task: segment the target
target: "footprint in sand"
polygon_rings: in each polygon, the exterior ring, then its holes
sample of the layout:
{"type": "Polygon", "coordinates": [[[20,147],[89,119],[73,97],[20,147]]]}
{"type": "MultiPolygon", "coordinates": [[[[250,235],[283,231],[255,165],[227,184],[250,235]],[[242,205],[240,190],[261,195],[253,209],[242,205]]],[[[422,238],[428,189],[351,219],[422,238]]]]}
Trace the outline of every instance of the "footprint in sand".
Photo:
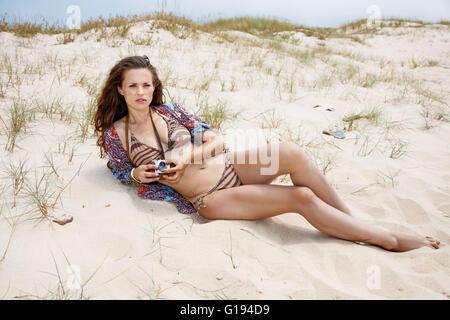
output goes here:
{"type": "Polygon", "coordinates": [[[445,202],[450,203],[449,198],[450,200],[450,193],[441,192],[439,188],[432,188],[434,189],[430,189],[426,190],[425,194],[427,198],[428,198],[434,203],[443,203],[445,202]]]}
{"type": "Polygon", "coordinates": [[[441,213],[442,216],[448,218],[450,218],[450,203],[445,203],[447,204],[442,204],[437,206],[437,208],[441,213]]]}
{"type": "Polygon", "coordinates": [[[420,224],[429,223],[430,219],[423,207],[416,201],[411,199],[403,198],[396,197],[398,205],[402,211],[403,215],[405,218],[407,223],[412,224],[420,224]]]}
{"type": "Polygon", "coordinates": [[[116,234],[111,234],[108,238],[107,242],[109,246],[108,250],[109,252],[110,257],[115,261],[122,260],[120,259],[127,258],[130,254],[131,252],[133,247],[130,241],[124,237],[121,236],[116,234]]]}
{"type": "Polygon", "coordinates": [[[450,194],[435,190],[427,190],[426,193],[427,198],[430,199],[432,203],[436,205],[437,210],[441,212],[443,216],[450,217],[450,194]]]}
{"type": "Polygon", "coordinates": [[[345,254],[336,254],[333,260],[336,274],[343,284],[350,284],[357,285],[360,281],[361,274],[354,271],[358,271],[363,270],[364,269],[356,265],[349,255],[345,254]]]}
{"type": "Polygon", "coordinates": [[[98,230],[91,230],[86,232],[85,233],[83,239],[89,247],[91,252],[103,257],[106,256],[113,260],[113,261],[117,261],[127,257],[131,254],[133,247],[132,243],[130,242],[129,238],[125,237],[124,235],[112,232],[98,232],[98,230]]]}

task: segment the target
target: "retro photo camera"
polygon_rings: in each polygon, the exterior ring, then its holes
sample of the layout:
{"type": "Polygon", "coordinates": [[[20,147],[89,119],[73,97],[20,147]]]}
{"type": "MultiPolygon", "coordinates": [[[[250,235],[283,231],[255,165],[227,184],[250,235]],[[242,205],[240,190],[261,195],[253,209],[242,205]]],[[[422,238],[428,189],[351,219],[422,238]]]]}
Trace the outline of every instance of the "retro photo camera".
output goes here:
{"type": "Polygon", "coordinates": [[[152,162],[158,167],[155,169],[155,173],[160,174],[170,174],[163,171],[161,170],[165,169],[169,169],[170,168],[170,164],[168,164],[164,161],[166,160],[153,160],[152,162]]]}

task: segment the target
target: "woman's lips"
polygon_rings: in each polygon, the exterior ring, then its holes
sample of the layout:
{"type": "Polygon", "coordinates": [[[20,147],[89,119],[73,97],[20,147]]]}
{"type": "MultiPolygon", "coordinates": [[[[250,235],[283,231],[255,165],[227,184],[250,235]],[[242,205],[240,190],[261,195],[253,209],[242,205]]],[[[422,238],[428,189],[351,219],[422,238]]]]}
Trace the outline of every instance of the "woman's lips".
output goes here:
{"type": "Polygon", "coordinates": [[[145,103],[146,101],[146,99],[137,99],[136,102],[139,103],[145,103]]]}

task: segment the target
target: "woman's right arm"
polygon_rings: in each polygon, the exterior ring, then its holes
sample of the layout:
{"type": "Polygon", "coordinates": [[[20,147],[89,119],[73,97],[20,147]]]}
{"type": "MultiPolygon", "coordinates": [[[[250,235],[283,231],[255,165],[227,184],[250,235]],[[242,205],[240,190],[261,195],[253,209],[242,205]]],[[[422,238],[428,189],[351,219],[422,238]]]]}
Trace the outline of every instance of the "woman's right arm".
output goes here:
{"type": "Polygon", "coordinates": [[[108,166],[111,170],[114,176],[118,179],[123,183],[129,184],[133,182],[130,176],[130,173],[133,167],[127,156],[125,151],[122,146],[118,134],[114,128],[110,128],[105,132],[104,136],[106,153],[107,153],[109,159],[108,166]]]}
{"type": "MultiPolygon", "coordinates": [[[[111,170],[115,177],[123,183],[129,184],[133,182],[131,175],[131,171],[134,167],[128,158],[126,152],[123,148],[122,144],[115,128],[111,128],[105,132],[105,147],[109,160],[107,165],[111,170]]],[[[159,181],[159,175],[154,172],[156,165],[152,164],[147,164],[135,168],[133,176],[143,183],[149,183],[159,181]]]]}

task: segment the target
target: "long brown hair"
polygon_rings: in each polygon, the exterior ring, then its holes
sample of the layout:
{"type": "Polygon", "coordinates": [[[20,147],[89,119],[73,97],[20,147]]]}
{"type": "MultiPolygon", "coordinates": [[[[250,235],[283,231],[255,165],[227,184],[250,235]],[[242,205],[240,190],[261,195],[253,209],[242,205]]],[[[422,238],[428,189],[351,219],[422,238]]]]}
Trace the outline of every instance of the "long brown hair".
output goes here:
{"type": "Polygon", "coordinates": [[[118,92],[117,87],[121,86],[125,71],[132,69],[146,68],[152,73],[154,90],[150,107],[156,105],[160,105],[165,103],[165,96],[163,93],[163,86],[158,76],[156,68],[150,62],[147,56],[131,56],[122,59],[112,68],[103,88],[97,103],[97,109],[94,116],[94,124],[95,128],[94,133],[98,135],[97,144],[100,148],[100,157],[103,158],[106,153],[104,135],[105,131],[109,129],[112,123],[124,117],[128,112],[127,104],[124,97],[118,92]]]}

